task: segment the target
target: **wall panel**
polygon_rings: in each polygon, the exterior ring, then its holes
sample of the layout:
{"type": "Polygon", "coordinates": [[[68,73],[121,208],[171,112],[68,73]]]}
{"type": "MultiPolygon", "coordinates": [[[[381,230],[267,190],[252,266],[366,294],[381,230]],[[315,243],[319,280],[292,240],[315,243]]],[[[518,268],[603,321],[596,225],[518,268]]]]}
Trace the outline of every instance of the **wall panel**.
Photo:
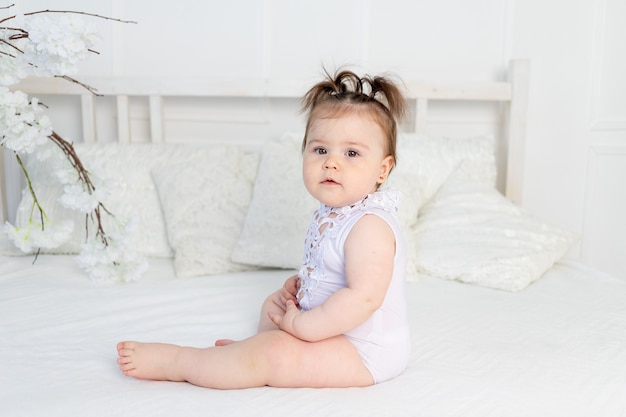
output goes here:
{"type": "Polygon", "coordinates": [[[589,166],[585,199],[585,206],[582,239],[582,259],[593,265],[598,265],[607,271],[621,276],[626,270],[626,259],[625,254],[626,240],[626,188],[623,183],[626,176],[626,146],[595,145],[589,148],[589,166]]]}
{"type": "Polygon", "coordinates": [[[622,58],[626,47],[626,26],[623,21],[626,16],[626,2],[619,0],[597,0],[594,34],[594,52],[592,62],[592,86],[590,112],[590,129],[595,130],[626,130],[626,77],[626,60],[622,58]]]}

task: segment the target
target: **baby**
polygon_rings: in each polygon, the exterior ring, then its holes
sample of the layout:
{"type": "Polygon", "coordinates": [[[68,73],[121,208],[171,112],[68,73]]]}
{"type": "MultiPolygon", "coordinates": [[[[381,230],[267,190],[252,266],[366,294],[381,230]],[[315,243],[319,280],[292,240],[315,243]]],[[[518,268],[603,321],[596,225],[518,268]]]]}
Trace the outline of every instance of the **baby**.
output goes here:
{"type": "Polygon", "coordinates": [[[410,341],[404,292],[406,261],[405,249],[396,215],[400,196],[393,190],[378,190],[390,173],[396,161],[397,121],[405,110],[405,100],[398,86],[387,77],[360,77],[350,71],[344,70],[316,84],[303,97],[303,110],[309,113],[302,147],[304,183],[308,192],[320,202],[320,207],[314,214],[306,236],[304,262],[297,275],[287,279],[282,288],[269,296],[263,305],[257,334],[241,341],[218,340],[213,347],[196,348],[156,343],[122,342],[118,344],[118,364],[125,375],[141,379],[186,381],[199,386],[223,389],[236,389],[262,386],[289,387],[348,387],[367,386],[385,381],[399,375],[406,367],[410,351],[410,341]]]}

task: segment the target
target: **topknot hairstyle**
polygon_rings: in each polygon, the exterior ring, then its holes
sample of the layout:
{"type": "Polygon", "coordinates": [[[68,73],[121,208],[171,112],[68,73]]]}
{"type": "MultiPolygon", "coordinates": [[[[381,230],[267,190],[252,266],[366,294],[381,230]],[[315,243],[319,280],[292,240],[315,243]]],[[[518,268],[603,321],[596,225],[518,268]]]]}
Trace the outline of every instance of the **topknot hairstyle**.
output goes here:
{"type": "Polygon", "coordinates": [[[368,113],[382,128],[387,138],[387,152],[396,160],[397,122],[403,118],[406,108],[406,101],[400,88],[387,76],[367,76],[361,77],[349,70],[342,70],[331,76],[326,70],[324,80],[314,85],[304,96],[302,100],[302,112],[308,112],[305,134],[302,145],[302,151],[306,148],[309,129],[314,121],[319,118],[333,118],[352,111],[362,113],[368,113]]]}

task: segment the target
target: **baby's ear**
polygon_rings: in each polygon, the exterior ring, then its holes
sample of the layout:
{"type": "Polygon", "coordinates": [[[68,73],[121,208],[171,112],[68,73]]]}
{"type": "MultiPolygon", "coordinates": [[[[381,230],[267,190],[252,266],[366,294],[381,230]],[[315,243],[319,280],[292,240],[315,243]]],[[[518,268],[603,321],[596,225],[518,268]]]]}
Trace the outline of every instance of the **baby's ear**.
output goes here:
{"type": "Polygon", "coordinates": [[[387,178],[393,167],[395,163],[393,156],[389,155],[385,157],[381,163],[380,176],[379,174],[378,184],[382,184],[387,178]]]}

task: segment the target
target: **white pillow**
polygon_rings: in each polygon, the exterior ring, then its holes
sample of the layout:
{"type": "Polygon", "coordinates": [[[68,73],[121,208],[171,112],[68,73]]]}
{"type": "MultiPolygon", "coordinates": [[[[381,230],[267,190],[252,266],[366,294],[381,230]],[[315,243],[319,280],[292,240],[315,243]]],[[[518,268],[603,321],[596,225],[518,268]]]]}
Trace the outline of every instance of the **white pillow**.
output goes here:
{"type": "Polygon", "coordinates": [[[452,173],[456,171],[465,178],[489,184],[495,184],[496,176],[495,149],[495,142],[493,137],[488,135],[462,139],[455,139],[440,137],[432,137],[416,134],[402,133],[398,136],[397,151],[398,161],[384,187],[398,189],[403,193],[404,199],[398,210],[398,218],[403,227],[409,227],[416,223],[419,210],[423,204],[431,198],[452,173]],[[463,163],[463,172],[458,172],[457,167],[463,163]]]}
{"type": "MultiPolygon", "coordinates": [[[[175,144],[119,144],[76,144],[75,149],[84,165],[94,178],[99,178],[116,184],[112,192],[103,202],[106,208],[115,215],[124,218],[138,215],[139,221],[138,228],[132,239],[141,255],[155,257],[171,257],[173,253],[168,241],[159,198],[151,176],[151,171],[154,167],[169,162],[181,162],[198,155],[202,148],[175,144]]],[[[60,183],[51,176],[50,167],[44,162],[29,159],[27,165],[38,199],[51,219],[74,219],[74,233],[70,241],[58,248],[50,250],[42,250],[42,253],[74,254],[80,252],[80,245],[85,241],[85,216],[60,205],[57,200],[63,193],[60,183]]],[[[24,189],[16,216],[16,227],[26,225],[29,219],[32,199],[28,191],[24,189]]],[[[104,213],[103,222],[106,229],[109,216],[104,213]]]]}
{"type": "MultiPolygon", "coordinates": [[[[302,182],[301,135],[287,132],[281,140],[270,144],[264,149],[250,207],[245,222],[243,232],[232,254],[232,259],[237,262],[260,266],[296,269],[301,265],[304,239],[312,213],[320,204],[308,194],[302,182]]],[[[394,187],[405,195],[398,214],[401,225],[407,231],[417,220],[418,212],[423,203],[428,200],[455,169],[463,162],[465,176],[490,184],[495,182],[495,162],[494,141],[491,136],[462,139],[434,138],[412,134],[401,134],[398,139],[398,164],[391,174],[385,187],[394,187]]],[[[415,267],[412,263],[408,267],[409,274],[415,274],[415,267]]],[[[412,242],[407,240],[407,249],[413,247],[412,242]]]]}
{"type": "Polygon", "coordinates": [[[234,146],[223,146],[199,150],[196,154],[185,161],[156,167],[152,173],[158,192],[165,217],[169,241],[175,252],[175,269],[177,277],[189,277],[247,270],[251,267],[231,262],[230,256],[243,227],[244,220],[251,198],[254,180],[258,169],[259,155],[246,153],[234,146]]]}
{"type": "Polygon", "coordinates": [[[509,291],[520,291],[536,280],[566,253],[575,240],[574,234],[543,222],[510,202],[493,187],[483,183],[459,180],[456,176],[443,185],[434,198],[422,208],[417,224],[411,229],[416,248],[413,261],[419,272],[427,275],[509,291]]]}
{"type": "Polygon", "coordinates": [[[300,139],[295,138],[283,138],[283,140],[270,143],[263,150],[252,198],[241,235],[232,253],[232,261],[253,265],[291,269],[298,269],[302,261],[304,239],[313,211],[319,207],[319,203],[307,192],[302,179],[302,160],[300,139]]]}

